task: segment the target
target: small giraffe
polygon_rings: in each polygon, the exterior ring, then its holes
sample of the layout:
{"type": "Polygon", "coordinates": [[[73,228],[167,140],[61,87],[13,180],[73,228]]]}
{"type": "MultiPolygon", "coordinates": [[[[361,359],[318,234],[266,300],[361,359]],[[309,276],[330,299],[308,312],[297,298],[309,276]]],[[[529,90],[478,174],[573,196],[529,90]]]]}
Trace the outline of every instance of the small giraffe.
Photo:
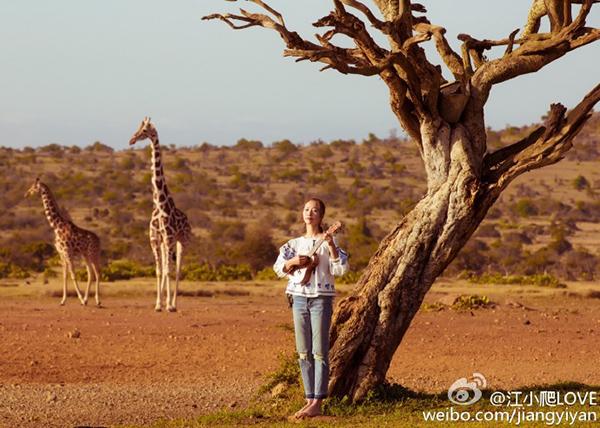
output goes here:
{"type": "Polygon", "coordinates": [[[82,305],[87,305],[90,287],[92,280],[92,271],[95,278],[95,296],[96,306],[100,307],[99,290],[100,248],[100,241],[97,235],[90,231],[77,227],[70,219],[66,213],[62,214],[48,186],[40,181],[39,176],[26,193],[25,197],[35,194],[41,195],[46,217],[55,234],[55,247],[61,259],[63,271],[63,296],[60,304],[64,306],[67,295],[67,271],[74,283],[78,297],[82,305]],[[78,257],[82,257],[85,263],[87,271],[87,284],[84,297],[82,296],[73,268],[75,262],[78,257]]]}
{"type": "Polygon", "coordinates": [[[151,162],[153,203],[154,207],[151,216],[149,231],[150,244],[155,258],[157,285],[157,296],[155,310],[161,312],[163,290],[166,284],[166,307],[169,312],[176,312],[176,300],[180,274],[183,251],[192,237],[191,228],[185,214],[177,208],[168,190],[163,170],[158,133],[150,118],[145,117],[138,129],[131,138],[129,144],[132,145],[141,140],[150,139],[152,151],[152,158],[151,162]],[[170,278],[170,261],[175,261],[175,288],[171,299],[170,278]]]}

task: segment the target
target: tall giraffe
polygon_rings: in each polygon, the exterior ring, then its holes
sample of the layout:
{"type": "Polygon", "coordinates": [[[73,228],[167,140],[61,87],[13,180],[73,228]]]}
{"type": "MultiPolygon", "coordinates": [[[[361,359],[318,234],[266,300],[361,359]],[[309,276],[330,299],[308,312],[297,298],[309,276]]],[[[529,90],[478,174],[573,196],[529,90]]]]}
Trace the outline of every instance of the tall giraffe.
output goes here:
{"type": "Polygon", "coordinates": [[[92,276],[92,271],[95,278],[95,296],[96,306],[101,307],[99,293],[100,247],[100,240],[96,234],[75,225],[67,216],[62,214],[51,191],[47,185],[41,182],[39,176],[26,193],[25,197],[35,194],[41,195],[46,217],[55,235],[55,247],[61,259],[63,271],[63,296],[60,304],[64,306],[67,295],[67,273],[69,273],[74,284],[79,299],[82,305],[87,305],[92,276]],[[84,297],[82,296],[73,268],[75,260],[79,257],[83,258],[87,271],[87,284],[84,297]]]}
{"type": "Polygon", "coordinates": [[[163,290],[166,284],[166,307],[169,312],[176,312],[176,300],[180,274],[182,257],[184,248],[191,239],[191,228],[185,214],[177,208],[168,190],[164,174],[157,129],[147,116],[142,122],[137,130],[131,138],[129,144],[132,145],[141,140],[150,139],[152,151],[152,158],[151,162],[152,178],[153,209],[149,227],[150,244],[155,258],[157,285],[157,296],[155,310],[161,312],[163,290]],[[171,299],[170,278],[170,261],[175,261],[175,288],[171,299]]]}

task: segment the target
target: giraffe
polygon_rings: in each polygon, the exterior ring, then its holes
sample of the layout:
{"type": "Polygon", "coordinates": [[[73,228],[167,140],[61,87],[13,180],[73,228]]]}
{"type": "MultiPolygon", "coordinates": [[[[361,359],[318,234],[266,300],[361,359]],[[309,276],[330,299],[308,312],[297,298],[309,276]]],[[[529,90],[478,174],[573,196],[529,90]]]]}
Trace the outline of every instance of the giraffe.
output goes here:
{"type": "Polygon", "coordinates": [[[168,190],[164,174],[157,129],[147,116],[131,138],[128,144],[132,145],[139,141],[147,139],[151,140],[152,156],[151,162],[152,180],[153,209],[149,226],[149,233],[150,243],[155,260],[157,284],[157,297],[155,307],[155,311],[161,311],[163,291],[166,285],[166,309],[170,312],[176,312],[176,301],[180,275],[183,250],[192,237],[191,229],[186,215],[177,208],[168,190]],[[175,260],[175,287],[172,296],[170,286],[170,262],[175,260]]]}
{"type": "Polygon", "coordinates": [[[69,273],[74,284],[79,299],[82,305],[87,305],[90,287],[92,280],[92,271],[95,278],[95,299],[97,308],[101,306],[99,295],[100,245],[100,241],[97,235],[90,231],[80,228],[73,223],[66,212],[62,214],[49,187],[37,178],[33,184],[26,193],[25,197],[40,193],[44,207],[45,215],[55,235],[55,247],[60,257],[63,271],[63,296],[60,304],[64,306],[67,295],[67,274],[69,273]],[[75,260],[79,257],[83,258],[87,271],[87,284],[84,296],[82,296],[73,268],[75,260]]]}

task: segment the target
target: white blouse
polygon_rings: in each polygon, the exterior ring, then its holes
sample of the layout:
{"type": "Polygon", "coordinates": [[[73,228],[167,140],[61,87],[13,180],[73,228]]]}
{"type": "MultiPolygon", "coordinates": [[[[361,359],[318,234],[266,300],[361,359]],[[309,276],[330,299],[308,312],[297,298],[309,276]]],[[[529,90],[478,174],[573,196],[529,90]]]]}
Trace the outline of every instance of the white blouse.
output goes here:
{"type": "MultiPolygon", "coordinates": [[[[346,252],[338,248],[339,257],[331,260],[328,246],[325,241],[316,252],[319,258],[319,263],[310,278],[310,282],[304,285],[300,283],[304,275],[304,269],[300,269],[290,275],[286,274],[283,270],[286,261],[290,260],[297,255],[307,255],[312,249],[318,238],[306,237],[302,236],[290,240],[280,248],[279,255],[273,267],[274,272],[281,278],[288,277],[288,284],[286,290],[286,294],[308,297],[327,296],[331,296],[335,295],[334,276],[340,276],[345,274],[349,270],[348,257],[346,252]]],[[[334,242],[337,247],[337,243],[334,237],[334,242]]]]}

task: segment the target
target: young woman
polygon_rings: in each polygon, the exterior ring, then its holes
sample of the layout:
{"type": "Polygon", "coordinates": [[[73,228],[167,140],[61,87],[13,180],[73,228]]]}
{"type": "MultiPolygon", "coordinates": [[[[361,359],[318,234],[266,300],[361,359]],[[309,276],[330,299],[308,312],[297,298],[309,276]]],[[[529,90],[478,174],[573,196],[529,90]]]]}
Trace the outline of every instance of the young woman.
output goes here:
{"type": "Polygon", "coordinates": [[[289,277],[286,292],[293,301],[292,308],[295,331],[295,338],[306,399],[306,404],[293,416],[300,418],[320,415],[322,401],[327,395],[329,371],[328,357],[329,347],[329,330],[335,293],[334,276],[340,276],[346,273],[348,269],[347,253],[337,247],[336,239],[323,231],[322,222],[325,212],[325,204],[320,199],[312,198],[305,203],[303,210],[303,219],[306,227],[304,235],[290,240],[280,248],[280,252],[273,268],[278,277],[289,277]],[[325,241],[316,252],[313,264],[318,263],[308,282],[302,284],[303,270],[293,273],[294,268],[305,268],[311,261],[307,255],[319,239],[324,237],[325,241]]]}

